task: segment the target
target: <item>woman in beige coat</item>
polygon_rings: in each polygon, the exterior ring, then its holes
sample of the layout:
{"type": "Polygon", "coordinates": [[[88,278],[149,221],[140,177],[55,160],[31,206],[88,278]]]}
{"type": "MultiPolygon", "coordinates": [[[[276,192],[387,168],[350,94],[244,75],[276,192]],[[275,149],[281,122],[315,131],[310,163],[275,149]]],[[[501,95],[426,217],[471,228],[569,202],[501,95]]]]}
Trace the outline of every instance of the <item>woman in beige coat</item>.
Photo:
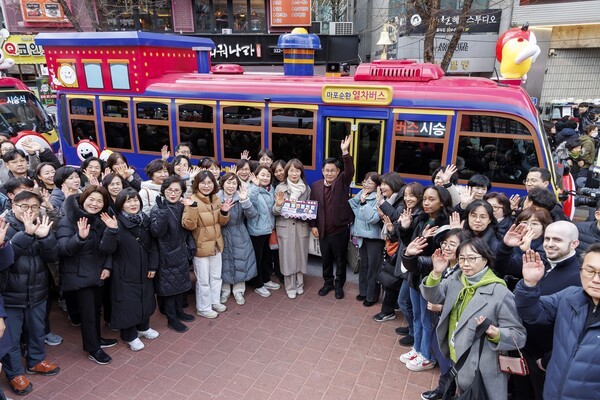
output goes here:
{"type": "Polygon", "coordinates": [[[276,217],[276,230],[279,247],[279,256],[281,272],[284,276],[285,289],[289,298],[293,299],[304,292],[303,285],[303,275],[307,272],[309,237],[310,229],[307,220],[282,215],[282,208],[286,200],[293,201],[297,200],[304,201],[309,200],[311,190],[305,179],[304,166],[298,159],[292,159],[286,163],[284,180],[275,190],[275,203],[273,207],[273,213],[276,217]]]}

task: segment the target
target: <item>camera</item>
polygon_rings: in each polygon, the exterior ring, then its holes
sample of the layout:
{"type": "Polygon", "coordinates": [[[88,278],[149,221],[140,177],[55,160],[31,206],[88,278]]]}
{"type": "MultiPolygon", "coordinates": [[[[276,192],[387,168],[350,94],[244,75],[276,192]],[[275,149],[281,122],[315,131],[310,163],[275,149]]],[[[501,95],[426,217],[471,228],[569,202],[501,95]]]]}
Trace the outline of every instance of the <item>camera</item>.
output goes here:
{"type": "Polygon", "coordinates": [[[591,207],[595,208],[600,198],[600,189],[594,188],[584,187],[579,189],[579,191],[570,191],[564,190],[559,196],[560,201],[565,201],[569,195],[574,197],[575,207],[584,206],[591,207]]]}

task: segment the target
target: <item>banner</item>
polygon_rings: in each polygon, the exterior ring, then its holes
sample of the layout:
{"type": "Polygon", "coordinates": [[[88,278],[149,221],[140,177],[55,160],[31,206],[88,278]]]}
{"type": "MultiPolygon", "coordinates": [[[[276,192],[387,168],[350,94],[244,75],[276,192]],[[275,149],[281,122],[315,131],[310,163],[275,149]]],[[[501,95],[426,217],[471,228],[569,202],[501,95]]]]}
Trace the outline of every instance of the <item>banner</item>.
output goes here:
{"type": "Polygon", "coordinates": [[[271,27],[288,27],[311,26],[311,0],[271,0],[271,27]]]}
{"type": "Polygon", "coordinates": [[[23,20],[27,22],[68,22],[60,5],[57,0],[21,0],[21,4],[23,20]]]}
{"type": "Polygon", "coordinates": [[[44,64],[46,61],[44,56],[44,52],[42,47],[35,44],[33,35],[11,35],[6,40],[2,46],[4,53],[15,61],[15,64],[44,64]]]}

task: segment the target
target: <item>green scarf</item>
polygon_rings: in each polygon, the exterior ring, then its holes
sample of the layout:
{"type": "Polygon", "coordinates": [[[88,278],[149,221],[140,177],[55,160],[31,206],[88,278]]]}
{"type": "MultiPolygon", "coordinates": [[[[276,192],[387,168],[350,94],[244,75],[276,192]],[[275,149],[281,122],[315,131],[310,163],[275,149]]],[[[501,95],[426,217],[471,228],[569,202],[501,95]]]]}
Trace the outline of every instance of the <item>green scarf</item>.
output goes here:
{"type": "Polygon", "coordinates": [[[487,269],[479,281],[474,284],[469,283],[466,276],[461,273],[461,280],[463,287],[459,293],[456,301],[450,313],[448,331],[448,340],[451,359],[455,362],[457,361],[457,357],[452,339],[455,329],[461,316],[479,287],[485,286],[493,283],[497,283],[506,286],[505,281],[496,276],[491,269],[487,268],[487,269]]]}

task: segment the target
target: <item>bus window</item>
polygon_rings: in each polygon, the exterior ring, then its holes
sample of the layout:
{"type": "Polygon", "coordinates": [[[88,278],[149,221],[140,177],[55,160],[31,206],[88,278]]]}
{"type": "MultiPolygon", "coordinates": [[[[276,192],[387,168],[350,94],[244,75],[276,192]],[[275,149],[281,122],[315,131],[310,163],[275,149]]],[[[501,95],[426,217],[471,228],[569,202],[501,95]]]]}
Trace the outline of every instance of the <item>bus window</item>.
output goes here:
{"type": "Polygon", "coordinates": [[[132,143],[129,118],[129,105],[128,101],[118,100],[102,100],[102,105],[103,115],[102,115],[105,139],[106,148],[130,151],[132,150],[132,143]]]}
{"type": "Polygon", "coordinates": [[[360,121],[359,119],[358,124],[358,135],[356,143],[356,181],[361,181],[367,173],[372,171],[381,172],[382,148],[381,149],[382,139],[382,132],[383,124],[380,122],[376,123],[360,121]]]}
{"type": "Polygon", "coordinates": [[[86,98],[73,98],[69,97],[68,102],[69,117],[73,142],[75,144],[84,139],[88,139],[98,143],[97,138],[97,133],[95,119],[95,109],[93,100],[86,98]]]}
{"type": "Polygon", "coordinates": [[[226,104],[222,109],[222,144],[223,158],[231,160],[239,159],[241,152],[245,150],[249,151],[251,159],[258,159],[258,153],[262,147],[263,140],[262,117],[262,108],[245,105],[232,105],[226,104]]]}
{"type": "Polygon", "coordinates": [[[436,168],[440,165],[443,155],[443,143],[438,143],[426,142],[422,140],[395,140],[395,149],[393,155],[393,170],[398,173],[405,174],[421,175],[429,177],[436,168]]]}
{"type": "Polygon", "coordinates": [[[169,114],[169,104],[160,102],[136,101],[135,106],[136,113],[135,115],[136,127],[138,140],[139,150],[145,152],[153,152],[160,153],[163,146],[165,145],[172,149],[170,137],[169,114]]]}
{"type": "Polygon", "coordinates": [[[515,120],[498,116],[488,115],[474,115],[462,114],[460,130],[468,132],[495,133],[525,135],[532,135],[525,125],[515,120]]]}
{"type": "Polygon", "coordinates": [[[271,126],[269,131],[271,132],[270,146],[276,158],[280,159],[289,160],[295,158],[299,159],[306,168],[314,168],[315,152],[315,112],[310,110],[295,108],[271,108],[271,126]]]}
{"type": "Polygon", "coordinates": [[[333,157],[342,160],[342,156],[341,152],[340,145],[343,139],[347,136],[352,134],[352,126],[353,120],[334,119],[328,118],[327,125],[328,132],[327,141],[327,147],[326,158],[333,157]]]}
{"type": "Polygon", "coordinates": [[[208,157],[215,158],[216,156],[214,133],[214,107],[210,105],[198,104],[179,104],[178,109],[178,136],[179,143],[184,142],[192,143],[192,156],[208,157]]]}

